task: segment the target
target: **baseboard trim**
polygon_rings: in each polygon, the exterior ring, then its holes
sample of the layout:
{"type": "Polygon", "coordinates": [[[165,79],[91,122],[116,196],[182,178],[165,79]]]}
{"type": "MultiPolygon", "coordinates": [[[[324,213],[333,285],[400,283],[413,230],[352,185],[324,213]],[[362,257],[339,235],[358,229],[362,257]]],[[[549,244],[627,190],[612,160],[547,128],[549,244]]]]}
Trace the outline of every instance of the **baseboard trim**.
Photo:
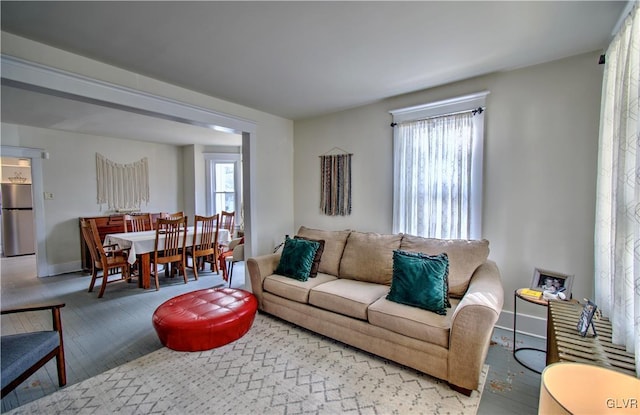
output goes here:
{"type": "Polygon", "coordinates": [[[53,264],[49,265],[49,272],[48,276],[54,276],[68,273],[79,272],[82,270],[82,266],[81,261],[74,261],[70,262],[57,264],[53,264]]]}
{"type": "MultiPolygon", "coordinates": [[[[519,313],[517,317],[517,332],[523,334],[540,338],[546,338],[546,318],[543,318],[535,316],[519,313]]],[[[514,315],[512,311],[503,310],[501,313],[495,326],[504,330],[513,331],[514,315]]]]}

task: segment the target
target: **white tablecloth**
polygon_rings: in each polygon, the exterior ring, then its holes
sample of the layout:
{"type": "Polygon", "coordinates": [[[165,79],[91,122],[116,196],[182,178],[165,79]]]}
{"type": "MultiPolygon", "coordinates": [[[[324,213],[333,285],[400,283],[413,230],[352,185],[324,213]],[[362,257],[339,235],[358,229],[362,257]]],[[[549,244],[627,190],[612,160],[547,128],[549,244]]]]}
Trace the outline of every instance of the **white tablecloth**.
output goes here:
{"type": "MultiPolygon", "coordinates": [[[[131,232],[110,234],[106,235],[104,241],[105,245],[114,244],[118,244],[121,249],[129,248],[128,262],[133,265],[136,260],[136,256],[154,251],[156,231],[131,232]]],[[[218,242],[222,244],[227,244],[230,240],[230,234],[228,230],[224,229],[220,229],[218,233],[218,242]]],[[[186,247],[191,246],[193,242],[194,227],[190,225],[187,229],[186,247]]],[[[163,239],[159,242],[162,248],[163,239]]]]}

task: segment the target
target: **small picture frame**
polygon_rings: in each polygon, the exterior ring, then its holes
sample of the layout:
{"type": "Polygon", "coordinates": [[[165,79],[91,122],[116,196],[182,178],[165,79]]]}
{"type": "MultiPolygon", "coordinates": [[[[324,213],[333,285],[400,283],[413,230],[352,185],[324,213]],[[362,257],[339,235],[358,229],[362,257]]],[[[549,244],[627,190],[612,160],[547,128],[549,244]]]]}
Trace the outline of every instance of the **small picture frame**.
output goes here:
{"type": "Polygon", "coordinates": [[[541,291],[545,297],[550,298],[571,299],[571,291],[573,279],[573,275],[570,275],[558,272],[535,268],[530,288],[537,291],[541,291]],[[564,294],[559,296],[560,293],[564,294]]]}
{"type": "Polygon", "coordinates": [[[595,325],[593,323],[593,319],[597,309],[597,305],[586,298],[587,301],[584,305],[577,324],[577,329],[579,333],[582,337],[585,337],[590,327],[592,328],[594,337],[598,335],[595,329],[595,325]]]}

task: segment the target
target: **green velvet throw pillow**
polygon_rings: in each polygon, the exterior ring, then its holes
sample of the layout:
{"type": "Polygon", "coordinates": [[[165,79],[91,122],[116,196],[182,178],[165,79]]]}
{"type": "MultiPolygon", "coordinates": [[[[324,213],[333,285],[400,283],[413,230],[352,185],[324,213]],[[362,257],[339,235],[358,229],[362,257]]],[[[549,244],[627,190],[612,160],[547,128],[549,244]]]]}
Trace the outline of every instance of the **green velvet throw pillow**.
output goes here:
{"type": "Polygon", "coordinates": [[[393,276],[390,291],[386,298],[391,301],[431,311],[444,316],[448,305],[447,282],[449,263],[446,253],[432,256],[421,253],[395,250],[393,256],[393,276]]]}
{"type": "Polygon", "coordinates": [[[295,239],[287,238],[282,252],[280,261],[274,273],[302,281],[307,281],[311,272],[315,255],[320,245],[318,242],[301,239],[295,239]]]}
{"type": "Polygon", "coordinates": [[[325,240],[317,240],[304,237],[295,235],[294,238],[297,239],[303,239],[311,241],[318,242],[319,246],[316,252],[314,257],[313,262],[309,276],[311,278],[315,278],[317,275],[322,255],[324,250],[325,240]]]}

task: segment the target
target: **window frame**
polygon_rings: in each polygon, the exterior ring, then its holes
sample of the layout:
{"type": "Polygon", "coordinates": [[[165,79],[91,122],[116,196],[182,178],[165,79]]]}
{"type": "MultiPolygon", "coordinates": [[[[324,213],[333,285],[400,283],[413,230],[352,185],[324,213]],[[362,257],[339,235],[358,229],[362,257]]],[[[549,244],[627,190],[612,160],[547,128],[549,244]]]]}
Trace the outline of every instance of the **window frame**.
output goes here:
{"type": "MultiPolygon", "coordinates": [[[[482,239],[483,174],[484,144],[484,112],[476,119],[474,118],[474,129],[475,133],[472,139],[471,186],[469,197],[469,239],[482,239]]],[[[423,120],[429,118],[457,113],[486,107],[486,98],[490,91],[483,91],[477,93],[456,97],[415,106],[402,108],[389,111],[393,118],[393,126],[402,123],[423,120]]],[[[404,196],[398,194],[398,175],[396,163],[394,159],[393,197],[394,202],[393,223],[393,233],[403,232],[399,227],[395,210],[397,199],[404,196]]],[[[393,156],[395,160],[396,143],[399,128],[394,128],[393,138],[394,142],[393,156]]]]}
{"type": "Polygon", "coordinates": [[[234,163],[234,183],[236,224],[238,224],[238,214],[241,210],[242,206],[242,168],[241,164],[242,160],[241,154],[237,153],[204,153],[205,165],[206,204],[207,216],[215,215],[216,210],[215,169],[215,165],[219,163],[234,163]]]}

